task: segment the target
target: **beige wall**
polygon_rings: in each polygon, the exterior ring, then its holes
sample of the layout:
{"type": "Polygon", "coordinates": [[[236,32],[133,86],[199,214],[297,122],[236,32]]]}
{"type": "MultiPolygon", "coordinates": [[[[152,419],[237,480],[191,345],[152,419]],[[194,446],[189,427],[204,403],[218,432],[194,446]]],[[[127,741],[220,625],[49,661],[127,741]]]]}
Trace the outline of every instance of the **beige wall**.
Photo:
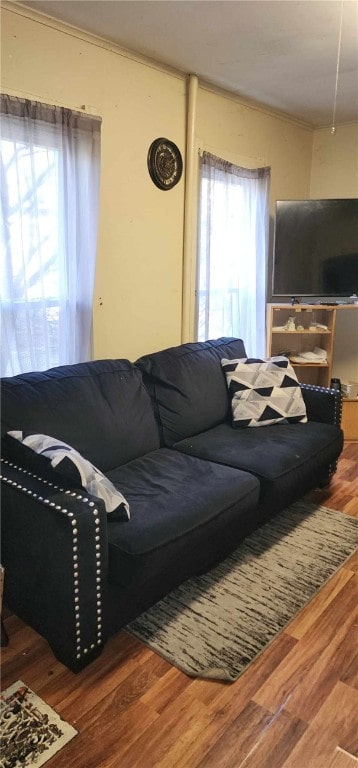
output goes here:
{"type": "Polygon", "coordinates": [[[337,312],[335,341],[333,359],[333,364],[332,375],[339,378],[344,382],[351,381],[358,382],[358,310],[354,309],[345,309],[345,310],[337,312]]]}
{"type": "MultiPolygon", "coordinates": [[[[345,198],[358,197],[358,123],[337,126],[334,136],[329,128],[316,130],[314,134],[312,161],[311,188],[310,197],[315,198],[345,198]]],[[[345,381],[351,380],[358,381],[358,310],[345,310],[337,314],[334,355],[333,360],[333,375],[345,381]]],[[[352,286],[352,292],[358,293],[358,286],[352,286]]]]}
{"type": "Polygon", "coordinates": [[[183,219],[183,180],[170,192],[161,191],[152,183],[147,170],[147,152],[152,141],[159,136],[168,136],[183,149],[185,145],[185,117],[186,87],[184,78],[156,68],[76,36],[70,29],[60,30],[8,10],[2,10],[2,91],[77,108],[89,104],[92,112],[102,116],[101,192],[98,248],[94,308],[94,357],[128,357],[133,360],[142,353],[180,342],[181,328],[181,299],[183,219]]]}
{"type": "Polygon", "coordinates": [[[202,87],[199,92],[197,115],[197,127],[198,143],[201,148],[244,167],[271,166],[270,203],[270,236],[268,270],[268,300],[271,295],[273,233],[275,201],[279,199],[309,198],[313,131],[304,125],[267,111],[256,105],[246,105],[229,93],[219,93],[202,87]]]}
{"type": "MultiPolygon", "coordinates": [[[[184,177],[172,191],[162,192],[154,186],[147,172],[146,159],[150,142],[159,136],[167,136],[178,144],[184,157],[186,123],[187,83],[183,76],[124,52],[110,45],[27,11],[8,8],[2,12],[2,91],[48,102],[62,104],[75,108],[88,104],[91,111],[102,116],[102,156],[99,234],[94,307],[94,353],[96,357],[128,357],[133,360],[140,354],[179,343],[181,338],[182,279],[184,203],[184,177]]],[[[309,197],[310,192],[313,131],[308,127],[254,105],[248,105],[227,93],[214,91],[201,85],[198,91],[196,133],[197,143],[203,148],[238,162],[271,165],[271,211],[278,198],[309,197]]]]}
{"type": "Polygon", "coordinates": [[[257,164],[271,166],[271,187],[270,194],[272,214],[275,200],[298,197],[309,197],[313,131],[304,125],[274,114],[254,105],[246,105],[229,93],[218,93],[202,87],[199,92],[197,116],[197,137],[202,148],[231,161],[254,167],[257,164]]]}
{"type": "Polygon", "coordinates": [[[358,123],[337,126],[335,134],[332,135],[330,128],[320,129],[314,132],[312,160],[312,166],[310,196],[317,199],[324,198],[345,198],[358,197],[358,123]]]}

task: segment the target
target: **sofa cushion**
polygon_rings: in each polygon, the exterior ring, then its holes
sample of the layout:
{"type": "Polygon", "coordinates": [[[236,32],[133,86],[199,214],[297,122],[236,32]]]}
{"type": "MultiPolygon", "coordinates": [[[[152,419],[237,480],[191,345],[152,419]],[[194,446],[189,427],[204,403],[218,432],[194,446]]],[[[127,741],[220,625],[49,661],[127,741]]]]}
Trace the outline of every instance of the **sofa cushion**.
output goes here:
{"type": "Polygon", "coordinates": [[[275,356],[265,360],[248,358],[232,360],[223,359],[221,363],[225,374],[231,399],[232,417],[232,424],[233,428],[258,427],[285,422],[293,423],[307,421],[306,409],[296,374],[287,357],[283,356],[275,356]]]}
{"type": "Polygon", "coordinates": [[[101,499],[104,503],[106,511],[111,520],[130,520],[129,504],[122,494],[98,468],[88,461],[77,451],[67,444],[50,436],[40,434],[26,433],[19,431],[13,431],[8,434],[23,445],[42,457],[48,458],[54,470],[67,481],[71,481],[77,488],[81,487],[87,490],[89,494],[101,499]]]}
{"type": "Polygon", "coordinates": [[[143,373],[145,383],[151,393],[164,444],[168,446],[181,439],[208,429],[227,419],[230,414],[228,393],[224,374],[220,362],[223,357],[245,357],[245,349],[242,339],[221,338],[209,341],[185,344],[141,357],[136,363],[143,373]]]}
{"type": "Polygon", "coordinates": [[[245,516],[248,515],[251,525],[255,525],[255,513],[259,492],[259,482],[247,473],[185,455],[167,448],[163,448],[107,473],[109,479],[122,490],[131,507],[131,520],[128,525],[114,524],[109,526],[109,580],[117,583],[132,584],[137,577],[140,583],[148,582],[158,570],[166,573],[167,567],[185,578],[188,563],[192,572],[196,572],[196,568],[206,568],[220,553],[217,538],[221,536],[232,546],[239,531],[245,536],[245,516]]]}
{"type": "Polygon", "coordinates": [[[260,505],[272,513],[277,512],[320,483],[327,475],[329,465],[337,460],[343,446],[343,433],[338,426],[309,421],[304,424],[278,424],[261,429],[259,436],[256,429],[233,430],[229,424],[222,424],[202,434],[180,441],[173,446],[176,450],[214,462],[217,462],[249,472],[256,476],[260,482],[260,505]]]}
{"type": "Polygon", "coordinates": [[[159,435],[149,395],[143,383],[139,369],[127,360],[101,360],[53,368],[44,372],[26,373],[1,380],[1,433],[16,430],[53,435],[72,446],[103,472],[159,447],[159,435]]]}

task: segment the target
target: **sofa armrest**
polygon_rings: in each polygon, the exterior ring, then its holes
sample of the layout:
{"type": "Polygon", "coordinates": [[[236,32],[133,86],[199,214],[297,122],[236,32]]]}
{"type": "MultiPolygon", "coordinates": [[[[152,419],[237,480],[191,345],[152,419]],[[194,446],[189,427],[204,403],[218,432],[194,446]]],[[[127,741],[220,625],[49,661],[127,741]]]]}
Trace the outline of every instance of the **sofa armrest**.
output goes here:
{"type": "Polygon", "coordinates": [[[47,639],[56,657],[72,670],[77,672],[99,653],[106,639],[103,611],[108,573],[108,553],[107,518],[103,503],[82,490],[67,490],[6,459],[1,459],[2,508],[2,561],[5,568],[4,597],[8,606],[47,639]]]}
{"type": "Polygon", "coordinates": [[[308,420],[341,426],[342,413],[342,396],[340,391],[333,389],[321,387],[313,385],[304,384],[300,384],[301,390],[306,407],[308,420]]]}

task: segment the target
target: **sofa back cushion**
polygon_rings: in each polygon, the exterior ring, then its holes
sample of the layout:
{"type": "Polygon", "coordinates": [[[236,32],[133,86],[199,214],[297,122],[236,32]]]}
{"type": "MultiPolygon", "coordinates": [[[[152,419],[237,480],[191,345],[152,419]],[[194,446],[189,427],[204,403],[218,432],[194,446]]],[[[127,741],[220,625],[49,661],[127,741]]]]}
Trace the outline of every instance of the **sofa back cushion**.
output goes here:
{"type": "Polygon", "coordinates": [[[107,471],[158,448],[160,443],[159,434],[151,402],[138,367],[126,360],[100,360],[54,368],[44,372],[28,373],[1,379],[1,434],[14,430],[37,432],[50,435],[69,444],[101,470],[107,471]]]}
{"type": "Polygon", "coordinates": [[[143,373],[144,381],[150,392],[164,445],[171,446],[176,442],[216,426],[230,416],[230,405],[225,377],[221,365],[221,358],[246,357],[244,345],[242,339],[220,338],[215,340],[185,344],[141,357],[136,363],[143,373]]]}

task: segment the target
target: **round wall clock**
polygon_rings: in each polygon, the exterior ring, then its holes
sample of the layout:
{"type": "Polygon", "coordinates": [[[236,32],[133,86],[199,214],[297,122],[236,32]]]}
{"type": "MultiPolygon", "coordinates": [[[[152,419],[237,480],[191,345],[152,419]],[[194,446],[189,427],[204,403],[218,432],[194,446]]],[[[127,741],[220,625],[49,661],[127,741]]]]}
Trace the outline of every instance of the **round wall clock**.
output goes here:
{"type": "Polygon", "coordinates": [[[183,168],[182,158],[179,148],[171,141],[166,138],[159,138],[152,142],[148,152],[147,162],[149,173],[156,186],[163,190],[168,190],[174,187],[179,181],[181,177],[183,168]]]}

